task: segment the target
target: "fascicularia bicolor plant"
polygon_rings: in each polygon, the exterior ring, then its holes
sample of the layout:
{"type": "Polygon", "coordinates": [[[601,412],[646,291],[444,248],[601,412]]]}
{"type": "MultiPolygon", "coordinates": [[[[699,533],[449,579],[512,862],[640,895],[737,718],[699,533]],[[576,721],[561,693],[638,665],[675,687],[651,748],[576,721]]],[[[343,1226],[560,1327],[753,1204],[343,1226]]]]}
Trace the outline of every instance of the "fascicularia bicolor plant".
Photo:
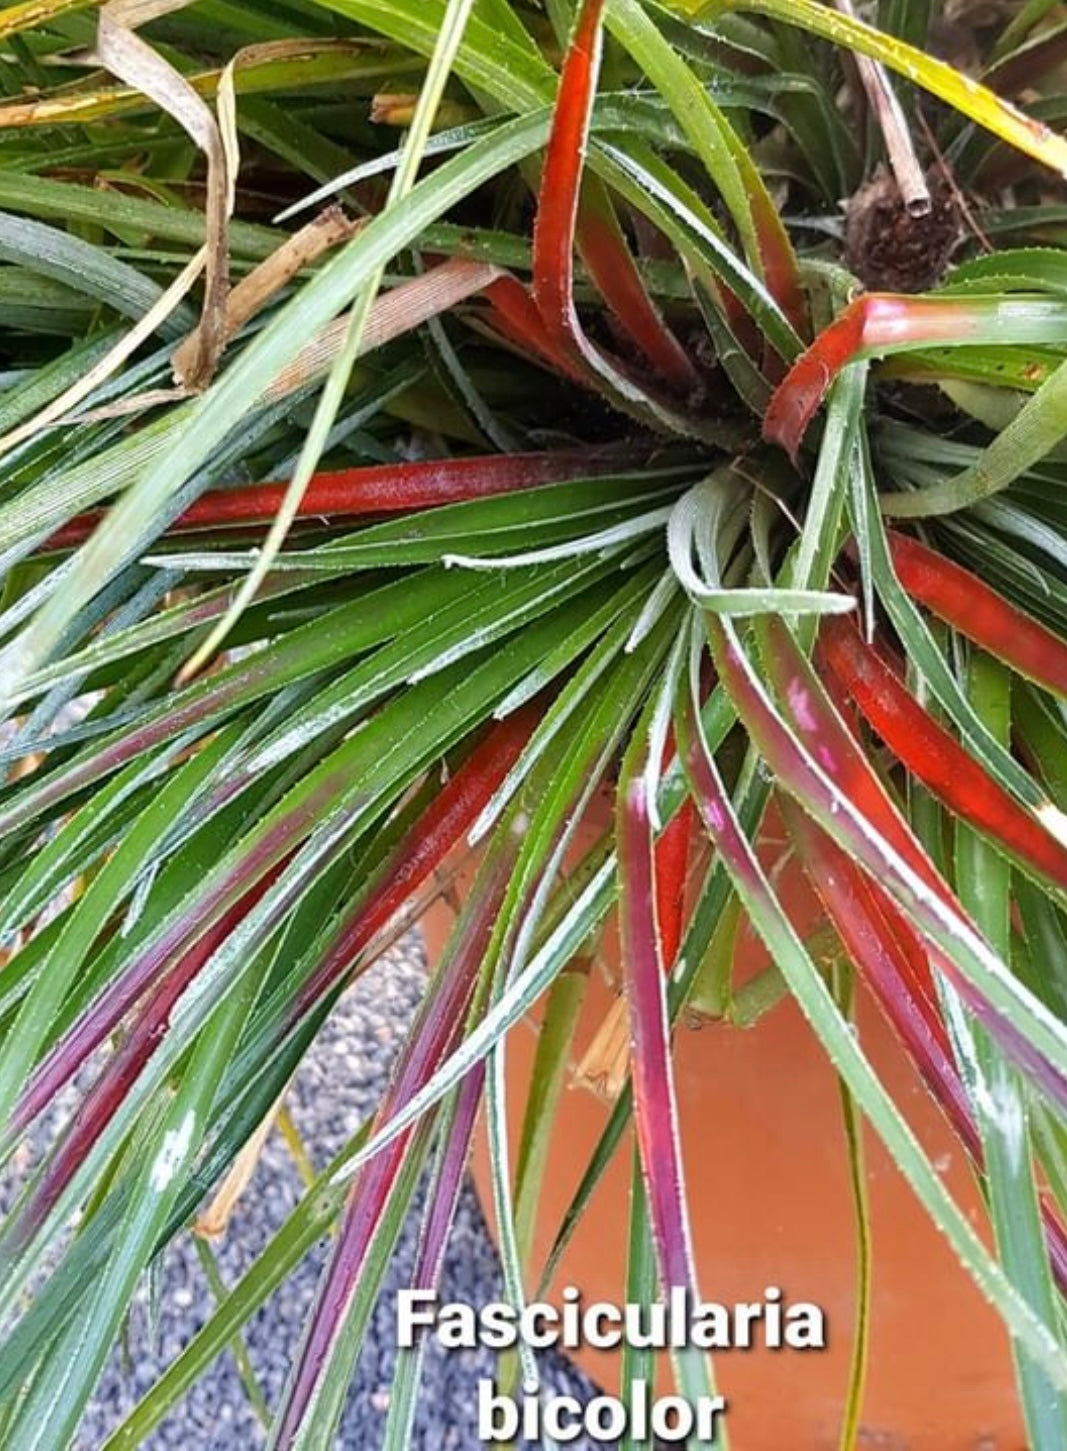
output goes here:
{"type": "MultiPolygon", "coordinates": [[[[479,1106],[487,1106],[508,1290],[522,1294],[529,1238],[541,1160],[527,1155],[513,1187],[498,1079],[504,1034],[618,913],[631,1037],[626,1086],[560,1241],[633,1115],[659,1285],[695,1289],[671,1070],[671,1030],[703,973],[717,920],[739,903],[831,1057],[846,1089],[1011,1332],[1032,1444],[1067,1447],[1067,1373],[1060,1296],[1067,1280],[1061,1140],[1067,1113],[1067,508],[1067,267],[1060,43],[1046,3],[968,29],[981,77],[934,57],[939,6],[880,0],[876,27],[819,0],[725,0],[691,13],[637,0],[332,0],[223,7],[34,0],[0,14],[0,313],[8,329],[0,420],[0,677],[7,779],[0,802],[0,1101],[6,1157],[78,1081],[83,1098],[0,1227],[1,1400],[4,1448],[67,1447],[147,1268],[224,1176],[274,1104],[339,995],[418,914],[465,843],[478,847],[479,873],[376,1116],[325,1171],[242,1282],[106,1445],[136,1446],[323,1232],[337,1235],[270,1445],[328,1445],[390,1249],[421,1175],[432,1180],[416,1283],[435,1283],[479,1106]],[[985,1183],[999,1253],[984,1248],[886,1091],[753,846],[772,807],[815,886],[842,954],[898,1033],[985,1183]],[[560,865],[585,804],[607,783],[615,825],[561,885],[560,865]],[[268,219],[316,185],[323,213],[294,235],[268,219]]],[[[418,1387],[417,1361],[394,1388],[389,1444],[405,1444],[418,1387]]],[[[526,1124],[533,1139],[554,1113],[560,1074],[551,1062],[526,1124]]],[[[678,1383],[695,1396],[711,1387],[704,1357],[679,1355],[678,1383]]]]}

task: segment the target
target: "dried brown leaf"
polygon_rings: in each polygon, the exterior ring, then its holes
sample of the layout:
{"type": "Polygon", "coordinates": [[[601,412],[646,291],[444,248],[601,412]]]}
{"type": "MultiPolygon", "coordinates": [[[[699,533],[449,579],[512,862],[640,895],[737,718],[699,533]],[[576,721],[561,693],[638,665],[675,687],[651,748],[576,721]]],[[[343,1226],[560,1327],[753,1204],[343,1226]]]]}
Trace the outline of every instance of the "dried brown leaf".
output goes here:
{"type": "Polygon", "coordinates": [[[630,1075],[630,1037],[628,1005],[625,996],[620,996],[612,1004],[574,1073],[573,1086],[593,1093],[598,1097],[610,1103],[616,1102],[630,1075]]]}
{"type": "MultiPolygon", "coordinates": [[[[377,299],[370,314],[361,342],[360,353],[364,354],[419,326],[430,318],[445,313],[462,300],[482,290],[505,273],[502,269],[491,263],[454,258],[395,288],[377,299]]],[[[278,374],[266,394],[267,399],[276,399],[302,386],[326,371],[340,348],[347,328],[347,314],[333,322],[299,353],[292,363],[278,374]]]]}
{"type": "Polygon", "coordinates": [[[210,108],[178,71],[122,21],[122,16],[132,14],[135,23],[143,23],[159,0],[113,0],[100,11],[96,42],[96,59],[116,77],[145,94],[177,121],[206,156],[207,170],[205,213],[206,278],[203,305],[189,374],[181,380],[191,387],[202,387],[211,377],[224,341],[226,301],[229,283],[228,222],[232,210],[235,163],[233,142],[225,136],[210,108]]]}
{"type": "MultiPolygon", "coordinates": [[[[298,231],[288,236],[278,248],[259,264],[228,293],[222,339],[223,346],[305,267],[310,265],[327,251],[354,235],[364,221],[348,219],[338,205],[325,210],[298,231]]],[[[173,357],[174,375],[179,380],[187,377],[193,364],[198,340],[195,331],[182,341],[173,357]]]]}
{"type": "Polygon", "coordinates": [[[282,1102],[280,1096],[239,1152],[207,1208],[201,1213],[193,1227],[193,1232],[203,1238],[218,1238],[224,1234],[239,1200],[252,1178],[282,1102]]]}

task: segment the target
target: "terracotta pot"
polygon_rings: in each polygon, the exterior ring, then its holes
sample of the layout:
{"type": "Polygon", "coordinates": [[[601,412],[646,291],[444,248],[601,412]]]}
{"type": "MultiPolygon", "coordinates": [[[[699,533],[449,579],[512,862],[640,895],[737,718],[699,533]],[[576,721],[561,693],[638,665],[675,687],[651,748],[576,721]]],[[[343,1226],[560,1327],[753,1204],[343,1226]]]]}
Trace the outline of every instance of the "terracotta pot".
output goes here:
{"type": "MultiPolygon", "coordinates": [[[[757,1350],[721,1352],[714,1357],[717,1387],[727,1398],[732,1451],[836,1451],[852,1346],[856,1272],[855,1223],[838,1083],[812,1031],[789,999],[747,1031],[720,1024],[677,1034],[675,1060],[684,1156],[701,1295],[726,1304],[761,1300],[766,1286],[781,1286],[787,1302],[814,1301],[827,1313],[828,1345],[823,1351],[757,1350]]],[[[1025,1451],[1006,1333],[873,1135],[866,1133],[866,1148],[874,1260],[870,1361],[860,1445],[880,1451],[1025,1451]]],[[[861,995],[856,1014],[865,1049],[954,1194],[983,1235],[988,1220],[964,1155],[874,1004],[861,995]]],[[[561,1264],[549,1298],[577,1285],[585,1301],[623,1302],[631,1146],[628,1135],[609,1167],[561,1264]]],[[[608,1116],[608,1106],[589,1090],[571,1086],[558,1113],[538,1221],[533,1264],[541,1265],[608,1116]]],[[[599,967],[591,976],[575,1047],[576,1063],[616,999],[617,943],[608,933],[599,967]]],[[[508,1042],[509,1113],[513,1144],[517,1144],[536,1042],[536,1016],[513,1029],[508,1042]]],[[[575,1358],[610,1393],[619,1387],[618,1353],[586,1349],[575,1358]]],[[[423,921],[428,950],[435,957],[454,921],[453,909],[438,902],[423,921]]],[[[742,977],[763,967],[767,956],[747,931],[738,941],[742,977]]],[[[493,1221],[486,1148],[480,1140],[472,1166],[483,1204],[493,1221]]],[[[670,1393],[670,1372],[665,1359],[659,1368],[659,1394],[670,1393]]]]}

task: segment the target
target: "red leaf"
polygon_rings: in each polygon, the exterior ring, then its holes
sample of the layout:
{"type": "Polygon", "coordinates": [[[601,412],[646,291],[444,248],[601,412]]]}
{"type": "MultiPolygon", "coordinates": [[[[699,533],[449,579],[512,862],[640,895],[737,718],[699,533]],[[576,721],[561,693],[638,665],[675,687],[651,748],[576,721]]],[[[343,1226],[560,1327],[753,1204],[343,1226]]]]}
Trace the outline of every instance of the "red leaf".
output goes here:
{"type": "MultiPolygon", "coordinates": [[[[314,474],[296,511],[299,518],[337,518],[404,513],[506,493],[616,468],[619,459],[579,452],[556,452],[505,454],[385,464],[314,474]]],[[[283,482],[214,490],[203,495],[170,525],[170,532],[270,522],[276,514],[288,485],[283,482]]],[[[87,539],[103,516],[99,510],[73,518],[40,547],[44,550],[74,547],[87,539]]]]}
{"type": "MultiPolygon", "coordinates": [[[[80,1105],[30,1196],[5,1230],[5,1242],[16,1247],[40,1225],[98,1139],[166,1035],[174,1004],[216,951],[277,878],[286,862],[277,864],[195,944],[150,990],[114,1055],[107,1062],[80,1105]]],[[[25,1095],[11,1119],[14,1126],[33,1118],[34,1099],[25,1095]]]]}
{"type": "Polygon", "coordinates": [[[1067,697],[1067,648],[1062,639],[1005,599],[975,575],[911,537],[891,531],[889,539],[894,568],[905,591],[948,624],[1023,675],[1060,696],[1067,697]]]}
{"type": "Polygon", "coordinates": [[[654,857],[656,920],[658,925],[664,971],[669,972],[674,964],[681,942],[683,928],[686,885],[691,840],[695,821],[695,809],[691,799],[687,797],[655,842],[654,857]]]}
{"type": "Polygon", "coordinates": [[[803,434],[841,368],[866,353],[892,349],[896,346],[959,342],[976,323],[975,310],[962,299],[920,298],[872,293],[859,297],[820,333],[808,349],[797,359],[773,395],[764,418],[763,437],[784,447],[795,461],[803,434]]]}
{"type": "Polygon", "coordinates": [[[921,941],[886,894],[789,797],[781,797],[780,808],[803,865],[849,955],[971,1153],[980,1155],[980,1143],[931,982],[929,967],[921,941]]]}
{"type": "Polygon", "coordinates": [[[537,704],[533,702],[497,724],[471,753],[398,844],[376,884],[340,926],[322,962],[301,989],[293,1004],[293,1018],[298,1018],[347,972],[373,939],[463,838],[519,757],[542,713],[537,704]]]}
{"type": "Polygon", "coordinates": [[[532,350],[545,364],[556,369],[576,383],[584,384],[588,382],[584,370],[576,364],[566,349],[561,348],[545,327],[541,314],[527,289],[515,277],[506,276],[499,279],[484,291],[492,306],[495,325],[499,331],[522,351],[532,350]]]}
{"type": "Polygon", "coordinates": [[[1017,803],[908,692],[888,664],[865,642],[853,624],[827,618],[819,634],[819,656],[894,754],[932,793],[962,819],[996,839],[1012,853],[1067,891],[1067,849],[1028,811],[1017,803]]]}
{"type": "Polygon", "coordinates": [[[1067,1074],[1004,1015],[942,949],[939,940],[946,931],[970,954],[986,955],[975,928],[881,786],[856,741],[833,710],[817,676],[781,619],[762,616],[768,666],[791,720],[787,723],[774,707],[728,621],[709,614],[706,627],[720,678],[760,753],[788,792],[875,878],[884,872],[898,889],[894,894],[913,908],[916,921],[924,921],[938,944],[935,961],[978,1020],[993,1034],[1009,1056],[1060,1108],[1067,1104],[1067,1074]],[[871,797],[877,815],[851,795],[851,782],[865,769],[877,794],[871,797]],[[885,847],[923,884],[921,894],[896,867],[885,847]],[[868,835],[872,826],[885,846],[868,835]],[[925,899],[928,892],[940,905],[925,899]]]}
{"type": "Polygon", "coordinates": [[[655,922],[654,854],[645,780],[625,763],[617,804],[617,844],[619,867],[619,930],[632,1045],[631,1060],[636,1131],[662,1290],[680,1286],[695,1294],[696,1280],[686,1207],[666,999],[665,964],[655,922]]]}
{"type": "MultiPolygon", "coordinates": [[[[954,1059],[945,1028],[934,1003],[912,992],[915,958],[925,956],[920,940],[887,895],[791,800],[783,796],[779,805],[803,864],[847,951],[975,1164],[981,1168],[985,1158],[971,1104],[954,1059]]],[[[1067,1287],[1067,1238],[1056,1205],[1047,1194],[1042,1196],[1042,1214],[1052,1267],[1061,1288],[1067,1287]]]]}
{"type": "Polygon", "coordinates": [[[700,378],[688,355],[666,325],[648,293],[617,220],[610,199],[602,186],[586,184],[581,190],[576,225],[576,243],[593,279],[615,318],[670,387],[683,396],[699,386],[700,378]]]}
{"type": "Polygon", "coordinates": [[[583,191],[582,180],[602,45],[601,22],[604,0],[584,0],[564,62],[542,176],[533,239],[533,295],[549,334],[556,346],[579,364],[596,366],[597,352],[585,337],[573,300],[574,252],[576,240],[593,276],[620,323],[670,385],[687,392],[700,381],[690,361],[653,306],[622,234],[607,196],[598,183],[583,191]]]}
{"type": "MultiPolygon", "coordinates": [[[[338,1343],[362,1271],[417,1127],[413,1125],[400,1133],[361,1168],[352,1185],[334,1252],[326,1269],[283,1404],[277,1414],[272,1445],[276,1451],[286,1451],[298,1443],[299,1434],[338,1343]]],[[[462,937],[440,966],[402,1050],[389,1091],[374,1121],[380,1128],[418,1092],[459,1043],[479,971],[506,888],[513,859],[503,853],[469,905],[462,937]]]]}

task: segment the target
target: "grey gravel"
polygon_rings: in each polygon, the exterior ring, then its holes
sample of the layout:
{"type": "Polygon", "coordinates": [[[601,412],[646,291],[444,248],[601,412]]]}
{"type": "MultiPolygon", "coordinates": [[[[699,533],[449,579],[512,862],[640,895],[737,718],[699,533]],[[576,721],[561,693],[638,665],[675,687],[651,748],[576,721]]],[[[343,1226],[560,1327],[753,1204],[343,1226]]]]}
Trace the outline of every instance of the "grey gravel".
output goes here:
{"type": "MultiPolygon", "coordinates": [[[[400,1038],[418,1003],[424,981],[421,941],[409,936],[343,998],[302,1065],[288,1099],[293,1118],[318,1168],[325,1164],[364,1119],[378,1099],[400,1038]]],[[[132,1320],[125,1354],[115,1355],[71,1451],[95,1451],[210,1316],[215,1302],[190,1236],[182,1234],[166,1252],[153,1296],[154,1315],[148,1315],[148,1287],[132,1320]]],[[[150,1451],[208,1451],[262,1447],[267,1439],[248,1401],[231,1354],[227,1351],[143,1445],[150,1451]]],[[[406,1283],[416,1247],[414,1214],[402,1238],[352,1385],[337,1445],[362,1451],[382,1445],[395,1355],[395,1297],[406,1283]]],[[[480,1446],[476,1426],[477,1380],[495,1373],[492,1352],[446,1352],[432,1339],[426,1356],[414,1438],[415,1447],[464,1451],[480,1446]]],[[[295,1206],[303,1186],[277,1130],[268,1139],[257,1171],[216,1251],[226,1286],[235,1284],[295,1206]]],[[[272,1410],[278,1403],[328,1249],[320,1243],[246,1328],[244,1338],[259,1385],[272,1410]]],[[[480,1305],[503,1297],[499,1262],[472,1187],[466,1186],[445,1262],[441,1298],[480,1305]]],[[[541,1361],[546,1388],[588,1399],[596,1388],[561,1356],[545,1354],[541,1361]]],[[[592,1442],[570,1442],[588,1451],[592,1442]]]]}

